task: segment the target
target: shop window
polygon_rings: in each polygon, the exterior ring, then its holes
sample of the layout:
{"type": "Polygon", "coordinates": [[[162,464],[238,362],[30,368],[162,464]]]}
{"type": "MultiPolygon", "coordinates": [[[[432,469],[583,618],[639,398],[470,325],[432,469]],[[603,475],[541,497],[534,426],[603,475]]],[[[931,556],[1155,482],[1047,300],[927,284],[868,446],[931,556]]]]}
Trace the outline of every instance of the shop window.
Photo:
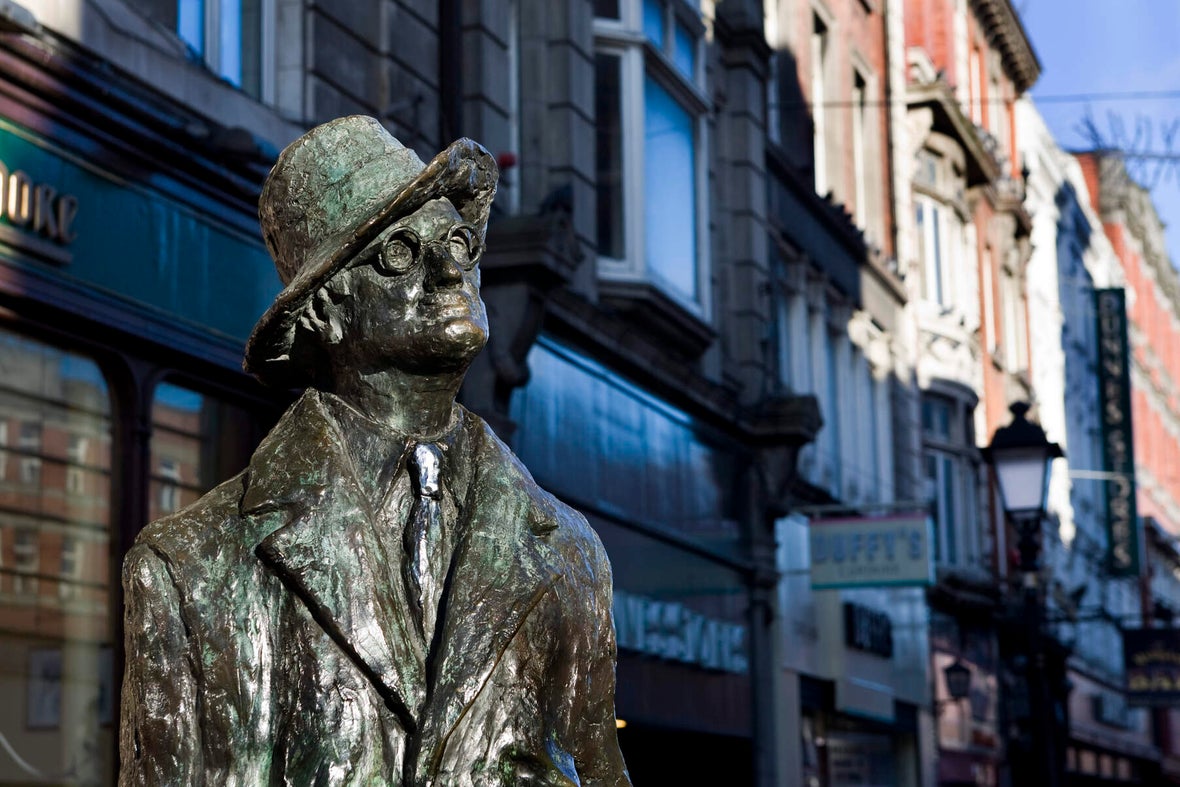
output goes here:
{"type": "Polygon", "coordinates": [[[245,467],[254,449],[264,433],[262,419],[247,409],[200,392],[170,383],[162,383],[156,387],[152,407],[151,466],[149,516],[152,520],[174,512],[193,502],[216,484],[231,477],[245,467]]]}
{"type": "Polygon", "coordinates": [[[705,27],[698,8],[685,0],[623,0],[617,3],[597,2],[596,105],[596,186],[597,190],[599,271],[606,278],[628,282],[647,281],[698,313],[706,302],[701,293],[705,265],[703,133],[708,104],[701,87],[700,53],[705,27]]]}
{"type": "Polygon", "coordinates": [[[0,774],[20,782],[104,785],[114,784],[116,732],[112,701],[115,683],[112,659],[115,613],[112,603],[110,525],[111,407],[106,383],[97,365],[90,358],[0,330],[0,426],[0,445],[11,451],[13,472],[0,485],[0,544],[4,547],[0,588],[0,649],[6,668],[0,671],[0,695],[10,700],[0,712],[0,774]]]}

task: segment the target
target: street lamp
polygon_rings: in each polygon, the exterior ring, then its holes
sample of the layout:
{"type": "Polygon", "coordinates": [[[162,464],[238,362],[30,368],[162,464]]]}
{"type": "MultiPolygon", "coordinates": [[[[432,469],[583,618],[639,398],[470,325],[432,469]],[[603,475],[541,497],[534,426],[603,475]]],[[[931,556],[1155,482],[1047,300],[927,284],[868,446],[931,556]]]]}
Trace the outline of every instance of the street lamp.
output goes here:
{"type": "Polygon", "coordinates": [[[1065,456],[1058,444],[1049,442],[1042,427],[1026,418],[1030,406],[1024,402],[1018,402],[1009,406],[1013,416],[1010,424],[996,430],[991,445],[983,450],[985,460],[994,468],[1005,513],[1016,528],[1019,537],[1020,569],[1027,574],[1036,571],[1039,548],[1040,525],[1044,510],[1052,460],[1065,456]]]}
{"type": "Polygon", "coordinates": [[[1018,648],[1024,655],[1024,683],[1020,691],[1028,700],[1027,715],[1016,712],[1015,697],[1009,711],[1020,718],[1017,749],[1008,751],[1014,784],[1036,787],[1056,787],[1060,782],[1060,756],[1056,731],[1058,724],[1047,679],[1046,644],[1042,636],[1043,606],[1037,583],[1041,528],[1052,460],[1065,456],[1059,445],[1049,442],[1043,428],[1027,419],[1028,403],[1018,402],[1009,406],[1013,417],[1010,424],[996,430],[991,443],[983,452],[985,460],[994,468],[1005,514],[1016,529],[1024,592],[1018,618],[1023,629],[1018,648]]]}
{"type": "Polygon", "coordinates": [[[960,701],[967,698],[970,694],[972,675],[971,669],[958,659],[943,669],[948,696],[954,701],[960,701]]]}

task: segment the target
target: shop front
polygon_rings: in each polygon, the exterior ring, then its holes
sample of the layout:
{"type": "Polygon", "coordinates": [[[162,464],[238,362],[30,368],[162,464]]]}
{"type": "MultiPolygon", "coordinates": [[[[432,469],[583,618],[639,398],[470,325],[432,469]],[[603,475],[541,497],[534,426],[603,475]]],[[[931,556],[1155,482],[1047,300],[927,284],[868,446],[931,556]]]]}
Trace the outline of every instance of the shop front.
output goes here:
{"type": "Polygon", "coordinates": [[[8,37],[0,48],[0,308],[0,697],[0,783],[113,784],[122,668],[119,572],[125,549],[146,521],[178,509],[242,467],[279,406],[237,369],[244,338],[279,286],[260,240],[246,190],[257,175],[256,167],[227,168],[180,147],[176,125],[187,120],[156,97],[110,76],[102,88],[122,101],[103,104],[92,100],[102,69],[86,69],[44,43],[8,37]]]}
{"type": "Polygon", "coordinates": [[[532,378],[514,401],[513,418],[518,424],[515,449],[542,485],[584,512],[602,539],[612,563],[618,652],[616,704],[620,742],[635,784],[746,784],[752,781],[750,646],[746,573],[737,524],[728,515],[736,465],[735,450],[723,437],[570,346],[543,336],[528,357],[532,378]]]}

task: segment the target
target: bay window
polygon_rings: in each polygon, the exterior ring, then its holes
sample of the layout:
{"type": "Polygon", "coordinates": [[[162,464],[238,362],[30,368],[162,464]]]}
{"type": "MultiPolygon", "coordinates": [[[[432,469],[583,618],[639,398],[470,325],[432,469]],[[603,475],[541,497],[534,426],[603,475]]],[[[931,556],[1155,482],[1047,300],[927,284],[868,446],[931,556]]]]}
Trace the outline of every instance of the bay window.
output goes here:
{"type": "Polygon", "coordinates": [[[600,276],[607,281],[650,284],[697,316],[707,318],[704,289],[706,260],[705,227],[704,117],[709,105],[702,89],[701,47],[705,26],[696,4],[683,0],[597,0],[595,72],[597,231],[600,276]]]}

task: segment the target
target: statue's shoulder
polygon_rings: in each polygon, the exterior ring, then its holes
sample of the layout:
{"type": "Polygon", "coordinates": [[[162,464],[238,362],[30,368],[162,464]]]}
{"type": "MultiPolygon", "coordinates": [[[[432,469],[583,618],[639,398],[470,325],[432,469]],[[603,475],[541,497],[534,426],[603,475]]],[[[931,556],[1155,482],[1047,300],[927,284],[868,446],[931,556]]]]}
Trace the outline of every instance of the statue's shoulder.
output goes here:
{"type": "Polygon", "coordinates": [[[249,491],[254,495],[274,477],[283,477],[292,455],[314,454],[304,443],[301,452],[281,452],[277,446],[306,442],[309,422],[317,427],[323,419],[321,401],[317,395],[304,395],[291,406],[257,448],[247,468],[210,490],[186,507],[150,523],[137,536],[136,543],[154,552],[178,571],[211,575],[231,568],[237,564],[254,564],[249,558],[264,533],[254,531],[273,525],[264,518],[246,516],[242,511],[249,491]]]}
{"type": "Polygon", "coordinates": [[[523,492],[531,503],[529,515],[535,532],[542,533],[563,557],[574,575],[581,575],[584,581],[593,586],[610,582],[610,564],[600,538],[583,514],[539,485],[525,465],[479,416],[467,411],[466,418],[470,419],[469,427],[476,431],[476,455],[479,462],[497,465],[508,485],[523,492]]]}
{"type": "Polygon", "coordinates": [[[215,487],[194,502],[175,512],[151,522],[137,536],[135,545],[149,548],[170,562],[186,562],[193,557],[224,550],[239,532],[240,512],[239,504],[246,484],[246,472],[243,471],[215,487]]]}

